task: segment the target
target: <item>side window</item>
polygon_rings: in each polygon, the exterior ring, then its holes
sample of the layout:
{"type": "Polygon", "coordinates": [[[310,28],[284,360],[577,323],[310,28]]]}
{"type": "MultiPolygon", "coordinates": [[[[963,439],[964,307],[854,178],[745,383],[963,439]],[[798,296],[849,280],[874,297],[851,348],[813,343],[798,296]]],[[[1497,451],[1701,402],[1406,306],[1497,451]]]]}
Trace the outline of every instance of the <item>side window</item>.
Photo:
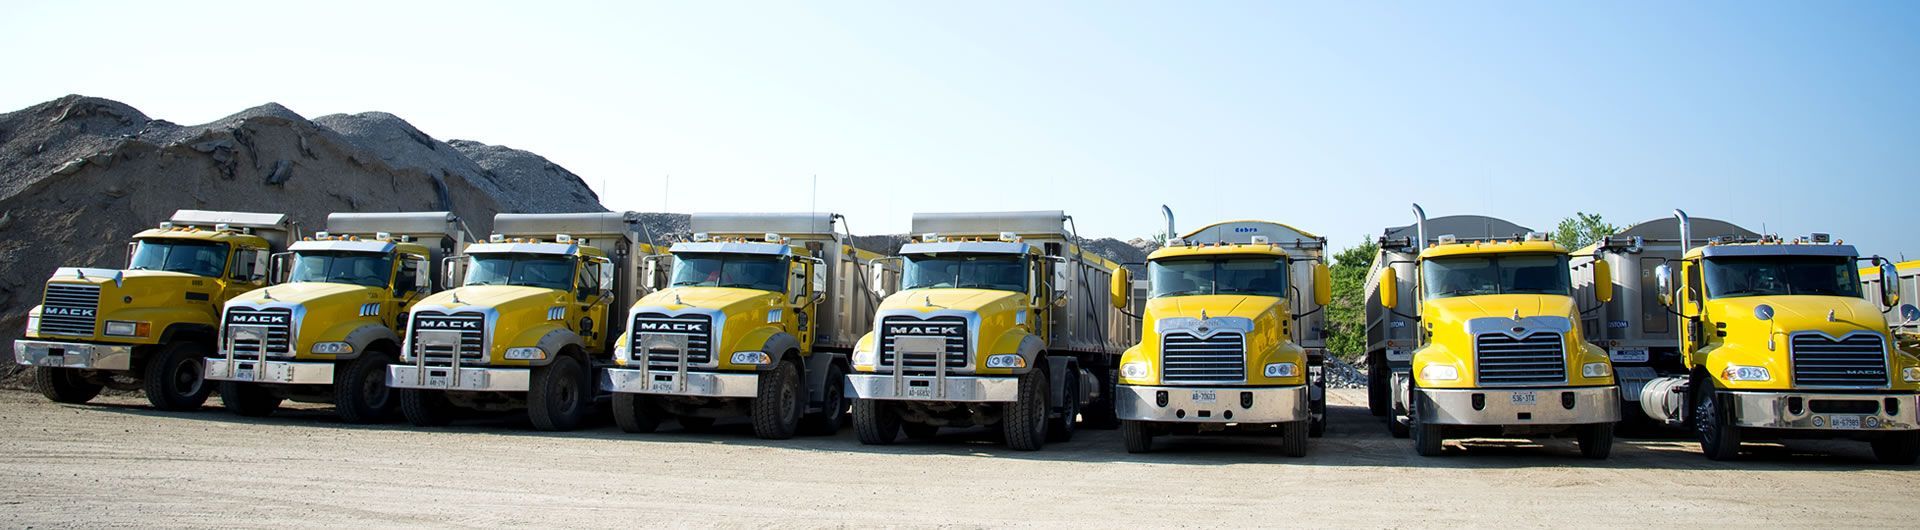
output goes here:
{"type": "Polygon", "coordinates": [[[1689,303],[1703,300],[1702,292],[1701,265],[1696,263],[1688,263],[1686,266],[1686,296],[1689,303]]]}
{"type": "Polygon", "coordinates": [[[264,280],[264,257],[262,251],[251,249],[235,251],[228,277],[232,279],[247,282],[254,282],[264,280]]]}
{"type": "Polygon", "coordinates": [[[408,293],[420,290],[417,286],[420,278],[422,261],[412,257],[407,257],[401,260],[400,270],[394,283],[395,292],[408,293]]]}
{"type": "Polygon", "coordinates": [[[584,294],[598,293],[600,280],[601,262],[589,260],[582,264],[582,272],[578,275],[579,281],[577,287],[578,292],[584,294]]]}

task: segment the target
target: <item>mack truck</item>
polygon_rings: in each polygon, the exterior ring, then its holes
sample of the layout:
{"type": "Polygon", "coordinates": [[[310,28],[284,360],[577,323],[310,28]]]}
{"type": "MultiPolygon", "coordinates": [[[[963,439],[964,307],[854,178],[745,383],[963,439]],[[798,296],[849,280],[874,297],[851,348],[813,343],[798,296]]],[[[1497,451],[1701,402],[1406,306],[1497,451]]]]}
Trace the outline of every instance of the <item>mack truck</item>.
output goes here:
{"type": "MultiPolygon", "coordinates": [[[[1116,403],[1125,448],[1132,453],[1150,452],[1156,435],[1228,431],[1279,432],[1285,456],[1304,457],[1314,422],[1324,420],[1324,385],[1310,385],[1310,370],[1323,344],[1310,349],[1303,337],[1319,337],[1321,330],[1307,322],[1331,301],[1330,274],[1320,255],[1325,240],[1278,222],[1236,221],[1213,224],[1183,236],[1174,236],[1170,210],[1167,245],[1147,256],[1150,293],[1141,316],[1143,331],[1140,342],[1122,353],[1116,403]]],[[[1114,274],[1110,295],[1115,308],[1128,307],[1133,288],[1129,272],[1125,268],[1114,274]]]]}
{"type": "Polygon", "coordinates": [[[297,224],[284,214],[180,210],[156,227],[136,233],[129,244],[127,267],[122,270],[76,267],[60,267],[46,282],[42,303],[30,311],[25,338],[14,343],[17,364],[34,367],[34,388],[50,400],[65,403],[85,403],[107,388],[122,390],[142,389],[153,408],[172,411],[198,410],[210,396],[211,386],[204,379],[204,360],[216,350],[219,309],[227,300],[269,284],[268,264],[271,256],[299,234],[297,224]]]}
{"type": "Polygon", "coordinates": [[[638,261],[653,252],[651,244],[642,243],[640,215],[634,212],[551,214],[497,214],[488,241],[469,244],[451,271],[465,270],[457,287],[424,297],[409,311],[400,362],[388,367],[387,385],[397,390],[401,412],[415,426],[446,425],[458,409],[501,411],[523,409],[536,430],[555,431],[576,429],[597,405],[597,371],[611,365],[614,343],[624,329],[616,309],[631,306],[640,290],[638,261]]]}
{"type": "Polygon", "coordinates": [[[1788,240],[1770,234],[1751,241],[1709,240],[1697,247],[1685,212],[1675,210],[1684,257],[1656,268],[1656,291],[1663,305],[1675,311],[1682,365],[1641,386],[1640,409],[1655,422],[1692,428],[1706,457],[1717,461],[1738,458],[1743,441],[1813,438],[1853,439],[1869,442],[1876,459],[1887,464],[1910,465],[1920,458],[1920,427],[1915,410],[1920,404],[1920,358],[1897,347],[1891,330],[1920,320],[1920,309],[1900,305],[1901,326],[1889,326],[1887,315],[1900,301],[1898,268],[1881,258],[1861,258],[1855,248],[1822,233],[1788,240]],[[1863,294],[1857,262],[1878,264],[1878,305],[1863,294]]]}
{"type": "MultiPolygon", "coordinates": [[[[833,434],[847,417],[845,378],[850,370],[848,355],[861,335],[870,330],[877,299],[866,284],[865,267],[880,255],[856,249],[851,236],[835,228],[845,218],[831,213],[755,214],[692,214],[692,240],[672,243],[667,254],[645,257],[645,270],[670,269],[673,273],[666,285],[648,285],[652,292],[635,303],[626,313],[627,332],[618,339],[613,360],[617,366],[602,372],[601,389],[612,393],[615,422],[626,432],[653,432],[665,419],[676,419],[685,429],[704,430],[720,417],[750,416],[755,435],[768,439],[788,439],[798,432],[833,434]]],[[[896,288],[898,274],[883,274],[873,288],[896,288]]]]}
{"type": "Polygon", "coordinates": [[[876,313],[874,329],[855,343],[846,396],[853,398],[853,425],[863,444],[890,444],[904,431],[910,438],[927,439],[945,427],[989,426],[1003,433],[1006,445],[1017,450],[1039,450],[1049,441],[1068,441],[1082,418],[1092,427],[1109,428],[1115,423],[1113,396],[1117,355],[1134,341],[1135,325],[1110,302],[1108,284],[1120,265],[1076,246],[1070,218],[1061,211],[982,213],[920,213],[912,217],[914,240],[868,268],[871,278],[888,274],[887,266],[901,270],[900,291],[885,296],[876,313]]]}
{"type": "Polygon", "coordinates": [[[1399,260],[1385,261],[1387,244],[1373,266],[1370,298],[1415,328],[1408,372],[1391,372],[1390,408],[1399,417],[1389,418],[1389,429],[1405,428],[1419,456],[1443,456],[1445,439],[1493,436],[1530,438],[1573,435],[1583,456],[1598,459],[1610,456],[1614,425],[1620,418],[1620,397],[1606,352],[1585,340],[1576,322],[1611,299],[1611,275],[1603,261],[1597,267],[1593,302],[1577,299],[1573,290],[1567,250],[1538,232],[1463,241],[1457,234],[1441,234],[1430,240],[1425,211],[1415,204],[1415,234],[1411,240],[1391,241],[1394,254],[1411,256],[1413,313],[1400,313],[1399,260]]]}
{"type": "Polygon", "coordinates": [[[413,304],[434,292],[442,263],[471,239],[461,220],[450,212],[412,212],[404,213],[335,213],[328,216],[326,230],[289,244],[289,253],[275,256],[271,270],[277,285],[252,291],[228,301],[223,311],[219,353],[206,361],[206,379],[218,382],[221,399],[229,411],[245,416],[270,416],[284,400],[333,404],[340,417],[351,423],[370,423],[390,420],[398,405],[386,383],[388,366],[398,358],[405,325],[404,316],[413,304]]]}

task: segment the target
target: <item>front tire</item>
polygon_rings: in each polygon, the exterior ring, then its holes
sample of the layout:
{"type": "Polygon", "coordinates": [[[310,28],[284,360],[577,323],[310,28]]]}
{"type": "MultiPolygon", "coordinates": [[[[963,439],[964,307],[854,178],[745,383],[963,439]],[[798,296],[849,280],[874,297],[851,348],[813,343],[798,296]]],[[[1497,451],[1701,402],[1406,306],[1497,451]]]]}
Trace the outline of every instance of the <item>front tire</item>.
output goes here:
{"type": "Polygon", "coordinates": [[[167,411],[187,411],[201,409],[214,389],[204,380],[204,358],[212,353],[210,349],[196,342],[174,342],[163,347],[150,358],[145,366],[143,384],[146,397],[154,408],[167,411]]]}
{"type": "Polygon", "coordinates": [[[664,418],[653,406],[648,396],[629,393],[615,393],[613,397],[613,413],[616,424],[626,433],[652,433],[656,431],[664,418]]]}
{"type": "Polygon", "coordinates": [[[1881,464],[1908,466],[1920,461],[1920,431],[1902,431],[1885,434],[1871,441],[1871,447],[1876,458],[1881,464]]]}
{"type": "Polygon", "coordinates": [[[1410,398],[1414,402],[1409,405],[1408,425],[1406,429],[1410,434],[1416,454],[1425,457],[1443,456],[1444,452],[1445,431],[1442,426],[1428,423],[1421,418],[1417,412],[1420,393],[1418,389],[1412,389],[1410,398]]]}
{"type": "Polygon", "coordinates": [[[1583,457],[1596,460],[1609,458],[1614,441],[1614,431],[1615,425],[1611,423],[1603,423],[1577,427],[1577,444],[1583,457]]]}
{"type": "Polygon", "coordinates": [[[863,445],[888,445],[894,443],[902,427],[902,421],[885,401],[871,399],[856,399],[852,405],[854,427],[857,437],[863,445]]]}
{"type": "Polygon", "coordinates": [[[528,397],[528,415],[535,428],[542,431],[569,431],[577,428],[583,423],[591,408],[593,401],[591,384],[586,378],[586,370],[578,359],[563,354],[544,367],[536,367],[533,372],[530,391],[528,397]]]}
{"type": "Polygon", "coordinates": [[[751,419],[756,436],[760,438],[781,440],[791,438],[797,429],[805,410],[805,400],[800,396],[804,390],[799,370],[794,362],[782,361],[772,371],[764,373],[758,380],[756,397],[751,404],[751,419]]]}
{"type": "Polygon", "coordinates": [[[34,389],[51,401],[62,403],[77,404],[85,403],[96,397],[101,393],[104,386],[85,380],[85,372],[76,369],[45,367],[35,367],[33,385],[34,389]]]}
{"type": "Polygon", "coordinates": [[[1724,408],[1718,404],[1716,387],[1710,378],[1702,377],[1696,379],[1691,394],[1694,427],[1704,455],[1711,460],[1722,461],[1736,459],[1739,455],[1741,433],[1738,427],[1731,424],[1731,419],[1726,417],[1724,408]]]}
{"type": "Polygon", "coordinates": [[[1007,412],[1003,427],[1007,445],[1014,450],[1033,451],[1044,447],[1047,437],[1049,400],[1048,391],[1050,386],[1046,374],[1038,369],[1019,376],[1016,401],[1007,405],[1007,412]]]}
{"type": "Polygon", "coordinates": [[[1155,436],[1151,424],[1143,421],[1127,420],[1121,420],[1121,434],[1128,453],[1139,454],[1150,453],[1153,449],[1153,440],[1155,436]]]}
{"type": "Polygon", "coordinates": [[[283,400],[268,390],[256,384],[224,381],[219,384],[219,393],[224,406],[229,412],[246,417],[266,417],[271,415],[279,406],[283,400]]]}
{"type": "Polygon", "coordinates": [[[386,376],[393,357],[384,352],[372,351],[346,364],[343,370],[336,373],[333,389],[333,400],[338,414],[348,423],[361,424],[381,423],[391,420],[396,406],[395,391],[386,385],[386,376]]]}
{"type": "Polygon", "coordinates": [[[1308,440],[1311,436],[1311,420],[1298,420],[1290,422],[1283,423],[1281,427],[1282,438],[1281,445],[1281,453],[1285,456],[1293,458],[1305,457],[1307,450],[1308,440]]]}
{"type": "Polygon", "coordinates": [[[396,389],[400,410],[409,423],[417,427],[433,427],[449,425],[453,416],[453,405],[442,392],[416,389],[396,389]]]}

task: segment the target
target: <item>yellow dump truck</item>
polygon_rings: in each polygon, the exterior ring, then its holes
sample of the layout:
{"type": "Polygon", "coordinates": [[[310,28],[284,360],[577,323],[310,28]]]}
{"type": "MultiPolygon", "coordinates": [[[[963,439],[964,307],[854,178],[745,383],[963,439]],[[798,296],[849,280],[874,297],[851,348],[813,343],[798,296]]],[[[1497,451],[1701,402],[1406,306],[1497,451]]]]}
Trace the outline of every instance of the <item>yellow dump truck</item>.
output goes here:
{"type": "Polygon", "coordinates": [[[127,269],[61,268],[47,281],[42,303],[30,312],[25,339],[14,342],[17,363],[35,368],[35,388],[52,401],[83,404],[105,388],[143,389],[151,405],[162,410],[190,410],[202,407],[212,388],[204,379],[204,359],[216,351],[218,315],[223,302],[269,283],[269,257],[299,233],[296,224],[283,214],[180,210],[156,228],[142,231],[132,238],[127,269]]]}
{"type": "MultiPolygon", "coordinates": [[[[1820,233],[1788,241],[1772,235],[1745,242],[1710,241],[1695,247],[1686,213],[1677,211],[1685,256],[1656,270],[1657,292],[1664,304],[1676,311],[1686,372],[1650,380],[1641,390],[1640,405],[1649,418],[1672,425],[1691,426],[1708,458],[1719,460],[1737,458],[1743,440],[1806,438],[1837,438],[1867,441],[1881,462],[1906,465],[1920,459],[1920,428],[1915,409],[1920,406],[1920,358],[1896,348],[1885,313],[1899,302],[1898,270],[1891,264],[1878,259],[1878,305],[1863,294],[1855,249],[1820,233]]],[[[1920,310],[1901,306],[1901,320],[1908,325],[1920,317],[1920,310]]]]}
{"type": "MultiPolygon", "coordinates": [[[[1611,298],[1611,278],[1603,261],[1595,275],[1600,279],[1592,301],[1576,300],[1572,287],[1568,251],[1539,232],[1470,240],[1442,233],[1429,244],[1395,250],[1411,256],[1416,313],[1396,315],[1416,326],[1409,373],[1394,372],[1391,409],[1403,412],[1418,455],[1441,456],[1445,439],[1486,435],[1534,437],[1573,434],[1584,457],[1605,458],[1610,454],[1614,425],[1620,418],[1620,398],[1605,351],[1585,341],[1576,323],[1582,312],[1594,310],[1611,298]]],[[[1369,286],[1378,291],[1369,296],[1385,309],[1400,308],[1399,264],[1376,262],[1369,286]]],[[[1428,241],[1425,212],[1416,204],[1416,242],[1428,241]]]]}
{"type": "MultiPolygon", "coordinates": [[[[1314,390],[1309,384],[1310,351],[1300,342],[1303,318],[1319,312],[1331,299],[1329,272],[1317,253],[1325,241],[1277,222],[1235,221],[1213,225],[1177,238],[1147,257],[1150,294],[1144,308],[1142,341],[1122,354],[1116,405],[1126,449],[1136,454],[1150,451],[1156,435],[1205,433],[1232,430],[1279,433],[1286,456],[1305,456],[1313,415],[1314,390]],[[1297,300],[1309,292],[1311,300],[1297,300]]],[[[1114,275],[1109,293],[1116,308],[1126,308],[1134,286],[1124,268],[1114,275]]]]}
{"type": "MultiPolygon", "coordinates": [[[[675,418],[684,426],[698,431],[721,417],[750,416],[756,436],[783,440],[802,430],[815,434],[833,434],[845,419],[848,406],[843,396],[850,352],[861,334],[870,329],[877,298],[865,285],[864,267],[880,256],[854,248],[851,236],[835,228],[840,216],[828,213],[691,215],[692,241],[673,243],[667,255],[647,257],[648,270],[672,270],[672,278],[632,306],[625,317],[630,324],[615,349],[615,367],[603,372],[602,389],[612,393],[616,422],[627,432],[652,432],[664,419],[675,418]]],[[[898,276],[891,273],[878,280],[893,288],[898,276]]]]}
{"type": "Polygon", "coordinates": [[[219,382],[221,399],[230,411],[247,416],[270,415],[283,400],[333,404],[341,418],[356,424],[388,420],[398,406],[385,382],[389,365],[399,356],[407,309],[433,292],[443,258],[456,254],[469,238],[461,221],[450,212],[417,212],[413,213],[334,213],[327,218],[327,230],[288,245],[291,253],[275,257],[273,271],[277,285],[250,292],[228,301],[223,312],[219,354],[207,360],[206,379],[219,382]]]}
{"type": "Polygon", "coordinates": [[[450,420],[454,407],[485,410],[525,410],[535,429],[569,430],[577,427],[596,406],[598,370],[610,365],[614,342],[624,329],[617,309],[631,305],[639,291],[638,258],[652,253],[652,247],[641,242],[640,216],[633,212],[565,214],[498,214],[489,241],[467,245],[463,259],[464,278],[459,286],[424,298],[409,311],[401,361],[389,367],[387,383],[398,392],[402,414],[416,426],[444,425],[450,420]]]}
{"type": "Polygon", "coordinates": [[[890,275],[885,267],[899,266],[902,290],[885,297],[877,311],[875,329],[861,338],[854,349],[847,394],[854,399],[853,421],[858,438],[864,444],[892,444],[902,431],[914,438],[932,437],[941,427],[987,425],[1003,430],[1007,445],[1018,450],[1039,450],[1048,440],[1063,441],[1072,436],[1078,417],[1100,427],[1114,424],[1112,394],[1118,353],[1134,342],[1135,324],[1112,306],[1107,287],[1118,264],[1081,250],[1073,241],[1069,217],[1059,211],[914,215],[915,241],[902,246],[898,256],[875,261],[869,277],[890,275]]]}

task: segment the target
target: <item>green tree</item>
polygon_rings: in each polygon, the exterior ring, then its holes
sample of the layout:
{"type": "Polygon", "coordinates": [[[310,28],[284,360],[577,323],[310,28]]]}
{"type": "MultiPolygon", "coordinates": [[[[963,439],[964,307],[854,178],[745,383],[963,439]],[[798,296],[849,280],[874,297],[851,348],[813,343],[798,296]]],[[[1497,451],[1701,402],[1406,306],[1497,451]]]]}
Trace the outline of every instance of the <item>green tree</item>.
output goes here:
{"type": "Polygon", "coordinates": [[[1601,215],[1576,212],[1575,216],[1564,219],[1559,223],[1553,237],[1555,241],[1570,250],[1577,250],[1618,232],[1619,228],[1604,221],[1601,215]]]}
{"type": "Polygon", "coordinates": [[[1366,341],[1366,320],[1364,283],[1378,250],[1378,244],[1370,240],[1364,240],[1358,245],[1344,249],[1335,254],[1330,269],[1332,288],[1332,301],[1325,310],[1327,314],[1328,338],[1327,343],[1330,355],[1350,360],[1364,354],[1366,341]]]}

